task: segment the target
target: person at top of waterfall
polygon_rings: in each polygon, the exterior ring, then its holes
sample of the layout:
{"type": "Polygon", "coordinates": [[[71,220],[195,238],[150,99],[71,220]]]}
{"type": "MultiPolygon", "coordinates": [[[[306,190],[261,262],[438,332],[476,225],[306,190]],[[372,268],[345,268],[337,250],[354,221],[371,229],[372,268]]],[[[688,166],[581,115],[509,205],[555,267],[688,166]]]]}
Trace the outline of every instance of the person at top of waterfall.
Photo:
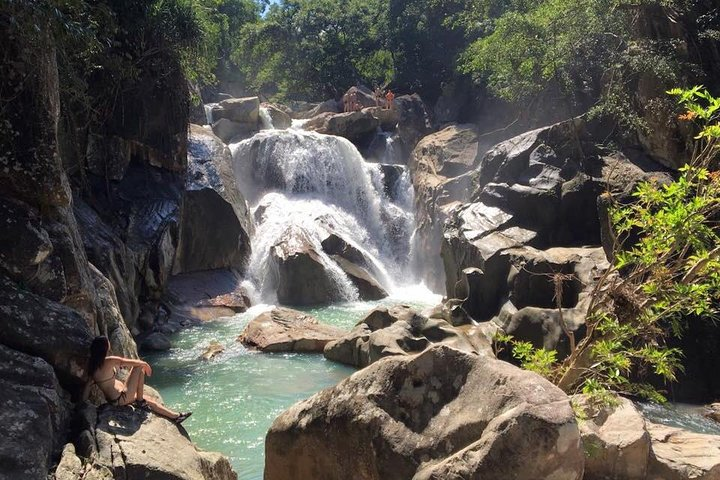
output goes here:
{"type": "Polygon", "coordinates": [[[393,109],[394,107],[393,100],[394,102],[395,94],[391,91],[393,90],[388,90],[388,91],[385,97],[387,103],[386,108],[389,109],[393,109]]]}
{"type": "Polygon", "coordinates": [[[348,93],[346,93],[345,98],[346,99],[345,104],[345,112],[351,112],[356,110],[357,97],[357,93],[355,91],[351,91],[348,93]]]}
{"type": "Polygon", "coordinates": [[[374,95],[376,103],[376,107],[379,107],[384,97],[384,92],[383,88],[379,87],[376,87],[374,91],[374,95]]]}
{"type": "Polygon", "coordinates": [[[88,364],[88,380],[82,397],[87,400],[92,384],[97,385],[110,405],[117,406],[131,405],[157,414],[179,424],[186,420],[192,412],[181,413],[175,412],[167,408],[151,399],[145,399],[143,393],[145,377],[152,375],[152,370],[149,364],[141,360],[108,355],[111,351],[108,337],[98,336],[92,342],[90,348],[90,356],[88,364]],[[124,383],[117,378],[118,369],[130,366],[131,370],[124,383]]]}

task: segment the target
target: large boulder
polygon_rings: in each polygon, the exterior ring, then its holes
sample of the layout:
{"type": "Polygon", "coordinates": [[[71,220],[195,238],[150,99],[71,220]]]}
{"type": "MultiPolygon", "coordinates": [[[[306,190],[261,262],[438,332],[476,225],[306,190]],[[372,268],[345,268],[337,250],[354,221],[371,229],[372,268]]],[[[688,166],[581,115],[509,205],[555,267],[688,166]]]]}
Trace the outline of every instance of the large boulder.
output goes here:
{"type": "Polygon", "coordinates": [[[243,124],[253,128],[257,131],[259,122],[259,114],[260,102],[258,97],[248,97],[244,98],[233,98],[220,101],[217,105],[212,108],[212,116],[213,120],[226,119],[236,123],[243,124]]]}
{"type": "Polygon", "coordinates": [[[213,133],[225,143],[229,144],[234,142],[238,142],[251,137],[258,131],[258,127],[251,124],[235,122],[226,118],[221,118],[211,124],[213,133]]]}
{"type": "Polygon", "coordinates": [[[443,285],[443,269],[440,254],[442,239],[442,227],[450,212],[449,208],[459,201],[466,201],[470,196],[470,176],[462,176],[474,169],[478,161],[478,137],[473,125],[451,125],[442,130],[424,137],[414,149],[408,165],[415,194],[415,213],[417,229],[413,238],[415,255],[414,268],[430,287],[436,290],[441,290],[443,285]]]}
{"type": "Polygon", "coordinates": [[[715,480],[720,479],[720,437],[716,435],[700,434],[647,421],[646,426],[651,438],[651,452],[647,480],[715,480]]]}
{"type": "Polygon", "coordinates": [[[388,293],[373,275],[366,269],[359,265],[352,262],[341,256],[331,256],[332,259],[350,280],[358,291],[359,298],[362,300],[379,300],[388,296],[388,293]]]}
{"type": "Polygon", "coordinates": [[[359,480],[386,480],[468,478],[491,480],[550,478],[560,480],[578,480],[582,478],[584,459],[578,427],[568,397],[544,378],[500,361],[462,352],[446,346],[438,346],[417,355],[386,358],[353,375],[339,384],[291,407],[276,419],[267,434],[265,446],[265,480],[322,479],[345,479],[351,471],[353,478],[359,480]]]}
{"type": "Polygon", "coordinates": [[[0,276],[0,338],[4,345],[24,353],[42,358],[54,368],[63,380],[80,382],[84,381],[86,365],[89,353],[89,348],[93,335],[86,322],[75,310],[22,289],[4,276],[0,276]]]}
{"type": "Polygon", "coordinates": [[[263,313],[252,320],[237,339],[244,345],[268,352],[322,352],[327,343],[336,339],[343,335],[343,331],[333,327],[320,324],[315,317],[295,310],[279,307],[263,313]]]}
{"type": "Polygon", "coordinates": [[[0,344],[0,386],[4,394],[0,398],[0,429],[4,438],[0,442],[0,462],[2,478],[15,479],[42,480],[46,479],[50,467],[65,441],[65,431],[70,415],[70,404],[59,384],[51,365],[39,358],[21,353],[0,344]]]}
{"type": "MultiPolygon", "coordinates": [[[[386,356],[409,355],[421,352],[437,344],[442,344],[461,350],[474,353],[476,349],[472,342],[462,333],[445,320],[425,317],[408,305],[397,305],[390,307],[379,307],[373,310],[348,333],[338,340],[328,343],[324,351],[325,357],[334,361],[362,368],[386,356]]],[[[481,353],[489,353],[486,349],[481,353]]]]}
{"type": "Polygon", "coordinates": [[[180,236],[175,261],[174,273],[179,273],[224,268],[233,268],[242,272],[250,254],[250,240],[254,227],[246,201],[236,186],[230,151],[220,140],[204,127],[191,124],[188,142],[188,170],[185,195],[180,225],[180,236]]]}
{"type": "Polygon", "coordinates": [[[324,116],[322,124],[318,125],[318,122],[312,120],[303,127],[308,130],[313,130],[324,134],[340,136],[346,138],[361,147],[367,145],[376,131],[379,125],[379,120],[369,112],[365,111],[356,111],[352,112],[333,114],[324,116]]]}
{"type": "Polygon", "coordinates": [[[586,455],[584,480],[601,480],[615,478],[626,480],[646,480],[650,448],[650,436],[645,428],[645,420],[630,400],[621,397],[617,398],[618,405],[608,406],[594,406],[586,396],[578,395],[572,398],[576,408],[583,412],[579,423],[580,431],[586,455]]]}
{"type": "Polygon", "coordinates": [[[237,476],[226,457],[218,453],[201,451],[193,445],[184,430],[168,420],[153,414],[126,407],[112,407],[108,406],[99,410],[94,431],[97,450],[93,460],[96,465],[109,469],[116,479],[121,478],[125,480],[144,480],[150,478],[173,480],[236,480],[237,476]]]}
{"type": "Polygon", "coordinates": [[[293,118],[306,119],[310,119],[326,113],[341,113],[343,110],[341,103],[333,99],[329,99],[321,103],[314,105],[312,108],[298,111],[293,118]]]}
{"type": "MultiPolygon", "coordinates": [[[[211,320],[221,317],[231,317],[238,313],[244,312],[252,305],[247,292],[242,286],[243,277],[237,272],[226,269],[216,270],[177,275],[171,278],[163,301],[170,308],[170,317],[167,324],[175,324],[179,321],[181,325],[186,321],[193,323],[211,320]]],[[[161,330],[166,330],[169,325],[160,325],[161,330]]]]}
{"type": "Polygon", "coordinates": [[[274,266],[276,290],[278,300],[281,304],[290,305],[306,305],[327,304],[339,299],[340,295],[327,264],[315,248],[305,232],[299,228],[290,228],[270,250],[270,260],[274,266]]]}

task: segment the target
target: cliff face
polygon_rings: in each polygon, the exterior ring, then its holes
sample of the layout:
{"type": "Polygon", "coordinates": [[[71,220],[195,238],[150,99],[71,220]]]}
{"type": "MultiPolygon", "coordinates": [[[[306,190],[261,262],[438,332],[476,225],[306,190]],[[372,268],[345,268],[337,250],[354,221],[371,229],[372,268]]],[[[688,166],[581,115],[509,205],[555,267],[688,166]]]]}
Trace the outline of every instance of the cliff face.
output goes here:
{"type": "MultiPolygon", "coordinates": [[[[69,433],[75,399],[85,379],[88,347],[94,335],[108,335],[115,354],[138,356],[133,335],[141,330],[136,320],[144,304],[155,306],[173,270],[186,188],[188,105],[187,83],[174,56],[160,53],[140,75],[113,86],[117,90],[112,109],[101,112],[80,109],[66,94],[67,65],[58,62],[68,58],[51,17],[38,16],[33,6],[12,6],[0,8],[0,42],[4,45],[0,65],[0,281],[0,383],[5,393],[0,410],[0,429],[9,434],[0,441],[0,472],[8,478],[45,478],[67,442],[83,443],[69,433]],[[35,22],[39,32],[28,42],[22,28],[35,22]]],[[[96,107],[107,93],[104,75],[89,75],[85,94],[96,107]]],[[[234,478],[228,464],[221,474],[198,471],[196,478],[234,478]]],[[[183,437],[174,427],[171,434],[183,437]]]]}

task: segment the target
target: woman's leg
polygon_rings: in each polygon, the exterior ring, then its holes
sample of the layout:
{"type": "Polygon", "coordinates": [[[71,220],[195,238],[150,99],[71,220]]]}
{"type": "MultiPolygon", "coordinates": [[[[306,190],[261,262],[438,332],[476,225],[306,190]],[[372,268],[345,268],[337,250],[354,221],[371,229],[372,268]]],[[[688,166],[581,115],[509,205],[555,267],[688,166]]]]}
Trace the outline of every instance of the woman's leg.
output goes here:
{"type": "Polygon", "coordinates": [[[134,401],[142,399],[145,375],[141,367],[133,367],[125,383],[125,397],[121,405],[126,405],[131,403],[134,401]]]}
{"type": "Polygon", "coordinates": [[[171,410],[153,400],[148,398],[149,399],[145,399],[147,405],[151,408],[154,413],[172,420],[180,415],[176,412],[171,410]]]}

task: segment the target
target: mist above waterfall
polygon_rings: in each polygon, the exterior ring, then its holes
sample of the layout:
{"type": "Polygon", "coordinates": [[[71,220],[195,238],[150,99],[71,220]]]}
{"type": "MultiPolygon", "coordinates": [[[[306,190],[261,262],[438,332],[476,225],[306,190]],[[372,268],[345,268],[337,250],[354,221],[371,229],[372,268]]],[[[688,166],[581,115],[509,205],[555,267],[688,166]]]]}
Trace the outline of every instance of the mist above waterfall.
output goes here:
{"type": "Polygon", "coordinates": [[[333,234],[364,256],[367,268],[386,290],[391,291],[398,285],[407,284],[409,279],[404,275],[409,253],[409,239],[414,226],[412,210],[412,189],[406,171],[389,187],[380,165],[366,162],[353,144],[344,138],[291,129],[287,130],[264,130],[247,140],[231,145],[234,171],[238,186],[247,198],[253,210],[257,228],[252,247],[252,254],[248,270],[250,278],[263,301],[275,301],[276,275],[269,260],[272,249],[280,243],[305,242],[317,253],[320,261],[335,285],[338,299],[347,301],[358,300],[358,290],[323,248],[322,242],[333,234]]]}

